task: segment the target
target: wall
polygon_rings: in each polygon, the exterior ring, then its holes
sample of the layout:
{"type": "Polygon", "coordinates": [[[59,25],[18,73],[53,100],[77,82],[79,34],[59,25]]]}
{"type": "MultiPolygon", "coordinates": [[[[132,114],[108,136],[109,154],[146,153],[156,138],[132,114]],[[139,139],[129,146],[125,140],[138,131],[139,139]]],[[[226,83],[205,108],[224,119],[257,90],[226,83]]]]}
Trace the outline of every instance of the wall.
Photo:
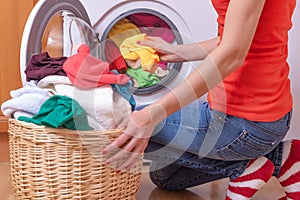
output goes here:
{"type": "Polygon", "coordinates": [[[300,6],[298,0],[297,3],[296,9],[294,13],[293,20],[293,27],[289,35],[289,56],[288,60],[291,67],[290,77],[291,79],[292,88],[294,104],[292,121],[291,128],[286,138],[286,139],[295,138],[300,138],[300,85],[300,77],[299,79],[300,73],[300,6]]]}
{"type": "MultiPolygon", "coordinates": [[[[9,0],[7,1],[2,1],[0,9],[0,23],[1,27],[0,36],[0,42],[1,46],[0,51],[0,58],[1,62],[0,69],[0,104],[10,98],[9,92],[14,89],[17,89],[21,87],[21,82],[19,66],[19,59],[20,43],[24,26],[28,15],[33,6],[38,0],[9,0]]],[[[7,124],[7,118],[3,117],[0,111],[0,162],[8,160],[8,147],[7,124]]]]}

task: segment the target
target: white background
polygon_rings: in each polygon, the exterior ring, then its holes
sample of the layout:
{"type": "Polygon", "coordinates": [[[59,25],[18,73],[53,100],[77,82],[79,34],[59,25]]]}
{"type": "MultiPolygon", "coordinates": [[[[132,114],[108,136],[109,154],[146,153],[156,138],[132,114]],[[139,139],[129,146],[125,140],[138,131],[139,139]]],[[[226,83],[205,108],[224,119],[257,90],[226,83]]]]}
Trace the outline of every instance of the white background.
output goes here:
{"type": "MultiPolygon", "coordinates": [[[[300,140],[300,5],[298,4],[295,11],[293,18],[293,22],[294,24],[292,29],[289,34],[290,38],[289,45],[289,56],[288,60],[291,67],[290,75],[292,86],[294,105],[292,124],[291,128],[286,139],[293,138],[299,138],[300,140]]],[[[299,4],[298,0],[297,1],[299,4]]]]}

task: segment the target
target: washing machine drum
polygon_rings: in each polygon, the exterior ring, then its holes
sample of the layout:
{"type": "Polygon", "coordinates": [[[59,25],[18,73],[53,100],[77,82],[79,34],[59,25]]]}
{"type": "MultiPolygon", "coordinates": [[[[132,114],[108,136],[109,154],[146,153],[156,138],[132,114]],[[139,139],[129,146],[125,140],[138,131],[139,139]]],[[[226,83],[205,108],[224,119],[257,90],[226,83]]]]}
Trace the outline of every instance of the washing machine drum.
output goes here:
{"type": "Polygon", "coordinates": [[[149,36],[160,37],[170,43],[182,43],[182,40],[174,24],[170,21],[168,21],[166,17],[155,11],[148,9],[138,9],[136,10],[132,10],[121,15],[115,18],[109,26],[104,31],[101,38],[103,51],[103,60],[104,60],[112,64],[112,69],[114,66],[117,70],[125,68],[127,75],[131,76],[134,83],[134,94],[139,95],[150,95],[157,92],[168,85],[178,73],[181,67],[181,63],[172,63],[158,62],[151,66],[150,69],[144,69],[143,63],[147,65],[151,65],[151,59],[157,59],[159,55],[151,55],[151,50],[147,51],[136,44],[137,40],[142,39],[145,35],[149,36]]]}
{"type": "Polygon", "coordinates": [[[181,68],[182,63],[172,63],[156,62],[151,72],[144,69],[142,65],[151,56],[159,56],[155,55],[151,55],[151,51],[137,52],[130,52],[129,47],[134,39],[146,35],[162,37],[166,42],[179,44],[183,42],[174,25],[164,17],[152,10],[143,9],[145,10],[132,11],[116,17],[102,34],[101,41],[91,26],[89,17],[85,8],[79,0],[40,0],[33,9],[28,19],[24,30],[21,47],[21,68],[23,85],[26,81],[24,72],[30,61],[32,56],[39,53],[46,52],[52,57],[69,56],[76,54],[80,45],[85,44],[90,47],[91,54],[105,62],[109,63],[110,69],[117,73],[124,73],[131,77],[133,94],[139,96],[151,96],[169,85],[178,74],[181,68]],[[121,46],[125,46],[130,53],[134,53],[128,58],[123,54],[121,46]]]}

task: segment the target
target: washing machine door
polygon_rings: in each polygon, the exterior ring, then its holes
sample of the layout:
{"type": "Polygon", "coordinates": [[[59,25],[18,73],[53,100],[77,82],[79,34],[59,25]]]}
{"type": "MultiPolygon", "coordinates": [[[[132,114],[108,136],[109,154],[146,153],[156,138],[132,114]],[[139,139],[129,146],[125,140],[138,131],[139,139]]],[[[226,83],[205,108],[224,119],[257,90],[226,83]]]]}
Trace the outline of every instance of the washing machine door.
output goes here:
{"type": "Polygon", "coordinates": [[[85,8],[79,0],[39,0],[31,12],[26,23],[22,38],[20,56],[20,67],[23,86],[26,82],[26,79],[24,71],[30,62],[32,55],[44,52],[48,52],[51,57],[56,57],[65,56],[67,57],[76,53],[77,49],[81,44],[85,44],[89,46],[91,50],[91,54],[97,57],[100,57],[100,42],[97,36],[91,27],[89,18],[85,8]]]}
{"type": "MultiPolygon", "coordinates": [[[[112,52],[115,52],[115,58],[119,58],[116,48],[111,43],[111,39],[119,47],[127,38],[141,33],[150,36],[160,37],[166,41],[175,45],[195,42],[190,36],[191,34],[186,22],[178,12],[172,7],[170,3],[165,3],[165,1],[137,0],[133,1],[119,0],[105,0],[101,1],[101,7],[97,7],[97,0],[80,0],[87,8],[92,22],[93,28],[99,35],[103,49],[105,49],[102,59],[107,62],[112,62],[112,52]]],[[[131,60],[124,58],[128,67],[126,73],[131,76],[134,83],[133,93],[138,106],[151,104],[156,101],[169,92],[184,80],[194,69],[198,62],[170,63],[159,62],[155,71],[151,73],[146,73],[142,70],[138,62],[131,62],[131,60]]]]}

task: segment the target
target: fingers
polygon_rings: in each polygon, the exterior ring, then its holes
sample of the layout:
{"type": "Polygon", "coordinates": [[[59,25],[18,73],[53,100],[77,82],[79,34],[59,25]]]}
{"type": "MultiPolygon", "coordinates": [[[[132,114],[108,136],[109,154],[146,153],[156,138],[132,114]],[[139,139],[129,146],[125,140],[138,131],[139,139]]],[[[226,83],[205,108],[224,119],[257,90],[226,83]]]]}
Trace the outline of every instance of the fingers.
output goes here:
{"type": "Polygon", "coordinates": [[[145,35],[144,40],[140,41],[139,42],[140,45],[154,47],[154,48],[158,45],[156,45],[157,43],[162,41],[162,38],[158,37],[146,36],[145,35]]]}
{"type": "Polygon", "coordinates": [[[142,154],[140,153],[131,153],[124,163],[122,165],[118,166],[116,171],[120,171],[124,169],[128,170],[128,171],[132,169],[137,163],[141,161],[142,158],[142,154]]]}
{"type": "Polygon", "coordinates": [[[129,152],[130,154],[134,148],[138,145],[137,139],[133,138],[126,134],[122,134],[126,136],[122,137],[119,141],[119,138],[105,149],[106,150],[107,148],[107,153],[109,154],[115,152],[113,151],[119,149],[119,151],[112,156],[105,162],[110,163],[111,163],[126,157],[127,157],[129,152]],[[128,143],[125,145],[123,144],[128,143]]]}
{"type": "MultiPolygon", "coordinates": [[[[116,171],[120,171],[124,169],[129,170],[131,170],[142,158],[143,153],[146,146],[146,143],[136,140],[137,141],[133,142],[134,144],[133,146],[135,147],[131,152],[127,152],[126,150],[126,154],[124,153],[122,158],[126,158],[126,159],[119,167],[118,165],[116,171]],[[138,142],[138,146],[137,144],[138,142]]],[[[130,145],[129,150],[132,146],[133,145],[130,145]]],[[[117,158],[117,156],[116,155],[116,159],[119,159],[121,158],[117,158]]],[[[113,160],[112,162],[114,162],[113,160]]]]}
{"type": "Polygon", "coordinates": [[[130,136],[126,134],[123,134],[121,135],[113,142],[107,146],[102,150],[102,154],[108,154],[119,148],[125,144],[131,136],[130,136]]]}
{"type": "Polygon", "coordinates": [[[145,36],[144,39],[144,41],[157,41],[163,39],[161,37],[147,36],[145,36]]]}
{"type": "Polygon", "coordinates": [[[127,127],[121,135],[114,141],[103,149],[102,154],[108,155],[105,162],[108,166],[113,163],[116,168],[116,172],[125,169],[130,169],[135,166],[135,164],[141,156],[144,151],[149,140],[151,134],[153,130],[153,126],[149,126],[149,119],[146,117],[140,118],[146,114],[141,115],[140,111],[134,111],[127,120],[121,122],[118,126],[122,128],[127,127]]]}
{"type": "Polygon", "coordinates": [[[104,149],[102,152],[105,152],[105,154],[112,155],[104,162],[108,165],[115,162],[123,160],[123,163],[120,164],[120,166],[116,166],[116,171],[118,172],[124,169],[130,170],[131,168],[135,166],[136,162],[140,159],[147,144],[147,139],[142,139],[134,138],[126,134],[123,134],[115,141],[104,149]]]}
{"type": "Polygon", "coordinates": [[[143,41],[138,41],[138,44],[142,46],[152,47],[155,48],[155,44],[151,41],[141,40],[143,41]]]}
{"type": "Polygon", "coordinates": [[[178,61],[177,57],[173,54],[171,55],[162,55],[160,56],[160,60],[163,62],[171,62],[169,63],[174,62],[178,62],[178,61]]]}

